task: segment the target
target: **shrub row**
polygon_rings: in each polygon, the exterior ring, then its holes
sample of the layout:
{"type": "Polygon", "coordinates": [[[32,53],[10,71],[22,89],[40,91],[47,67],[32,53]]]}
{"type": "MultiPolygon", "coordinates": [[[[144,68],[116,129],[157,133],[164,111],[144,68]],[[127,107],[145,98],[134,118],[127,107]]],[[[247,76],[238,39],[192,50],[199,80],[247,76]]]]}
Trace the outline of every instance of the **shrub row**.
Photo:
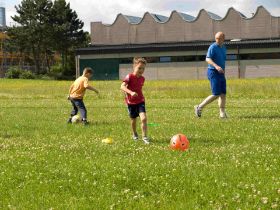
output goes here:
{"type": "Polygon", "coordinates": [[[15,79],[35,79],[35,75],[30,71],[28,70],[24,70],[18,67],[10,67],[7,71],[5,75],[6,78],[15,79]]]}

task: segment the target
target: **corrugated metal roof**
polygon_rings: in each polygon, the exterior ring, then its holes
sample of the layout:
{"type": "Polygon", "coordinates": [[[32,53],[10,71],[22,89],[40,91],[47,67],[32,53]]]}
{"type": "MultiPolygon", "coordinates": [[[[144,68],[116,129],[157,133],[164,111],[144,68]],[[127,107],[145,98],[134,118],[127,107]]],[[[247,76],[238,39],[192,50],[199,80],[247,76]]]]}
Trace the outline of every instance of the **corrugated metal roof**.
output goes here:
{"type": "Polygon", "coordinates": [[[221,20],[223,18],[218,15],[214,13],[207,11],[208,15],[213,19],[217,20],[221,20]]]}
{"type": "Polygon", "coordinates": [[[246,19],[247,17],[242,13],[238,11],[237,11],[240,15],[241,17],[246,19]]]}
{"type": "Polygon", "coordinates": [[[150,13],[157,22],[160,22],[163,23],[165,22],[170,18],[162,15],[161,15],[150,13]]]}
{"type": "Polygon", "coordinates": [[[128,21],[128,22],[133,24],[137,24],[141,22],[142,18],[134,16],[124,15],[123,15],[128,21]]]}
{"type": "Polygon", "coordinates": [[[182,18],[186,21],[191,21],[195,20],[195,17],[184,13],[178,12],[182,18]]]}

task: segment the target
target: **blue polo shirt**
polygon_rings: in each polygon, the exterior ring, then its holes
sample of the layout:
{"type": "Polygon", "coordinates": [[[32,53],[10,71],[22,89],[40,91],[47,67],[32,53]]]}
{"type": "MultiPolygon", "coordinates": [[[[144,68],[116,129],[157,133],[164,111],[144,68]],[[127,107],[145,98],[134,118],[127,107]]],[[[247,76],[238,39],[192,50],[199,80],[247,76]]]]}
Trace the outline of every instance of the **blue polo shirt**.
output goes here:
{"type": "MultiPolygon", "coordinates": [[[[226,49],[224,45],[223,44],[221,48],[216,42],[212,44],[211,44],[208,50],[206,58],[210,58],[219,66],[224,70],[225,70],[226,54],[226,49]]],[[[215,70],[215,67],[209,64],[208,65],[208,69],[215,70]]]]}

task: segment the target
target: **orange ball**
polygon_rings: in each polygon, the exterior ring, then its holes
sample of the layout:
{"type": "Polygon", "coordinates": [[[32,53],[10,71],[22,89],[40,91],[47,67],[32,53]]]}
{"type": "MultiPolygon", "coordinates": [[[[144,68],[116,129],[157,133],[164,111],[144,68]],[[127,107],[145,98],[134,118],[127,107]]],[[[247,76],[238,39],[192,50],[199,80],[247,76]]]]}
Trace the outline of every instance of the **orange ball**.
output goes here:
{"type": "Polygon", "coordinates": [[[178,135],[174,135],[171,139],[170,143],[170,147],[171,149],[184,151],[188,149],[189,147],[189,141],[185,135],[181,134],[176,134],[178,135]]]}

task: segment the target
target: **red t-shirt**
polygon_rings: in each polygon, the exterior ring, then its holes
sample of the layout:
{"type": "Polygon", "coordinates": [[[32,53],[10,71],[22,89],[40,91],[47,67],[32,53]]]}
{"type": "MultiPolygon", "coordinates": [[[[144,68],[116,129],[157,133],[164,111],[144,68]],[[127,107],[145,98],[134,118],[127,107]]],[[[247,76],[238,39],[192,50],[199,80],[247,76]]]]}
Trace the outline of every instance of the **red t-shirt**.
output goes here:
{"type": "Polygon", "coordinates": [[[135,75],[131,73],[132,74],[128,74],[123,81],[124,82],[127,84],[127,88],[132,91],[137,93],[139,95],[135,97],[133,97],[129,94],[126,94],[126,96],[125,100],[127,104],[129,104],[133,105],[141,103],[145,101],[145,99],[142,92],[142,88],[144,84],[145,80],[146,79],[142,76],[138,77],[135,75]]]}

